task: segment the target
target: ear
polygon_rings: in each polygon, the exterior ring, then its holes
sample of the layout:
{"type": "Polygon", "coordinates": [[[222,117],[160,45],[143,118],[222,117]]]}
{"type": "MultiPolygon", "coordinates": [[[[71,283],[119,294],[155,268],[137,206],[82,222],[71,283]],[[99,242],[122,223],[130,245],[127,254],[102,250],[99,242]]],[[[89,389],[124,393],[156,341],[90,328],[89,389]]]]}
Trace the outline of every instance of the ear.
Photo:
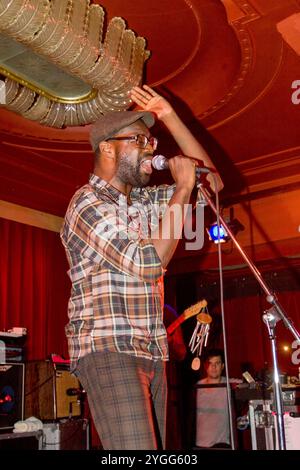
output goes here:
{"type": "Polygon", "coordinates": [[[103,141],[99,143],[99,147],[100,153],[104,155],[108,158],[113,158],[115,157],[115,153],[114,146],[108,141],[103,141]]]}

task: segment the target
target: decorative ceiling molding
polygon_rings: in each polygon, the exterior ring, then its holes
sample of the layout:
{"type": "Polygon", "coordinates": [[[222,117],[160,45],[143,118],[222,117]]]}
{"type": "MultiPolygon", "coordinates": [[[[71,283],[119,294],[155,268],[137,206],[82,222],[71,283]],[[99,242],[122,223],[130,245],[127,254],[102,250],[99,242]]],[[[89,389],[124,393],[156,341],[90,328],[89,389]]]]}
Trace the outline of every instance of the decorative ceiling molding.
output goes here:
{"type": "Polygon", "coordinates": [[[11,49],[15,54],[16,59],[20,59],[20,55],[25,54],[24,61],[28,60],[28,50],[15,52],[15,41],[29,48],[32,54],[29,60],[33,60],[35,54],[40,60],[36,70],[52,66],[51,72],[44,71],[45,78],[50,76],[52,83],[43,86],[39,77],[34,81],[30,76],[30,70],[25,78],[5,62],[13,62],[7,51],[3,51],[2,63],[0,58],[0,74],[6,75],[6,107],[29,119],[37,121],[44,125],[54,127],[77,126],[93,122],[101,115],[108,111],[117,111],[127,109],[131,104],[129,93],[131,88],[140,83],[144,64],[150,54],[145,48],[147,43],[144,38],[138,37],[126,27],[125,21],[119,17],[112,18],[108,25],[104,39],[104,24],[105,14],[101,5],[91,4],[89,0],[0,0],[0,33],[13,39],[11,49]],[[71,84],[71,95],[59,96],[59,87],[55,86],[55,68],[61,79],[62,71],[66,74],[61,80],[71,84]],[[77,87],[80,83],[89,86],[79,94],[77,87]],[[73,78],[77,76],[78,84],[72,83],[73,78]],[[41,58],[47,61],[47,65],[41,62],[41,58]],[[74,96],[72,96],[72,87],[74,87],[74,96]]]}
{"type": "MultiPolygon", "coordinates": [[[[198,9],[194,8],[193,3],[189,0],[182,0],[188,6],[190,15],[191,15],[189,25],[192,29],[192,23],[194,23],[193,25],[196,30],[193,34],[192,46],[185,57],[175,70],[173,70],[167,75],[165,75],[158,80],[151,84],[151,86],[157,86],[171,80],[179,75],[187,69],[191,64],[199,52],[201,43],[201,18],[200,13],[198,9]]],[[[186,43],[186,36],[185,38],[185,45],[186,43]]]]}
{"type": "MultiPolygon", "coordinates": [[[[219,121],[212,125],[206,126],[210,131],[220,127],[232,120],[242,115],[260,101],[271,90],[274,83],[277,79],[280,72],[283,66],[284,61],[284,57],[285,51],[282,43],[281,45],[280,54],[277,60],[277,67],[274,71],[273,75],[269,79],[267,83],[262,86],[260,91],[249,101],[237,110],[236,112],[232,113],[225,118],[219,121]]],[[[234,94],[236,94],[240,88],[245,87],[245,83],[246,75],[250,67],[250,63],[248,66],[241,70],[241,74],[235,84],[223,100],[227,99],[224,104],[230,101],[234,94]]],[[[251,56],[254,57],[254,53],[251,49],[251,56]]],[[[215,111],[221,107],[216,105],[215,111]]]]}
{"type": "MultiPolygon", "coordinates": [[[[206,127],[210,132],[225,125],[230,121],[236,119],[265,98],[268,93],[274,88],[284,67],[287,56],[287,49],[281,35],[277,33],[276,27],[283,22],[277,24],[273,18],[266,22],[250,1],[238,0],[221,0],[227,12],[227,17],[237,36],[241,47],[241,62],[240,69],[234,82],[224,97],[198,117],[202,120],[208,118],[205,122],[206,127]],[[258,83],[251,79],[257,74],[257,70],[263,70],[262,65],[272,54],[272,62],[264,69],[265,74],[258,83]],[[264,33],[265,43],[261,42],[260,28],[261,20],[265,22],[265,26],[264,33]],[[233,102],[233,97],[238,106],[227,107],[227,115],[221,112],[225,106],[233,102]],[[233,4],[239,6],[239,11],[244,10],[244,16],[238,15],[236,10],[231,9],[233,4]],[[230,21],[230,11],[232,15],[232,18],[240,16],[237,20],[230,21]],[[269,44],[273,44],[273,50],[267,49],[269,44]],[[263,49],[266,57],[259,54],[263,49]],[[253,98],[248,93],[252,88],[253,98]],[[220,114],[211,115],[220,110],[220,114]]],[[[293,38],[295,49],[297,44],[296,37],[290,31],[289,36],[293,38]]],[[[290,17],[294,19],[293,24],[297,23],[298,15],[295,14],[290,17]]],[[[281,7],[282,13],[284,16],[284,6],[281,7]]]]}
{"type": "Polygon", "coordinates": [[[260,15],[250,2],[246,0],[220,0],[223,5],[226,12],[227,21],[234,31],[240,45],[241,55],[241,60],[240,67],[234,82],[226,94],[217,102],[197,116],[199,120],[203,120],[222,108],[230,102],[245,85],[246,80],[250,70],[253,65],[254,55],[252,40],[247,24],[260,18],[260,15]]]}
{"type": "Polygon", "coordinates": [[[226,10],[229,23],[233,23],[236,21],[241,21],[247,23],[256,19],[260,17],[260,16],[254,7],[249,1],[243,0],[221,0],[226,10]]]}
{"type": "MultiPolygon", "coordinates": [[[[263,172],[265,168],[270,168],[276,164],[281,163],[287,166],[291,163],[288,162],[298,161],[300,164],[300,146],[296,146],[298,147],[289,148],[279,151],[275,151],[271,153],[262,155],[246,160],[246,159],[240,162],[236,162],[236,166],[244,172],[255,171],[261,169],[263,172]]],[[[300,182],[300,173],[297,173],[296,177],[297,176],[300,182]]],[[[300,171],[300,165],[299,168],[300,171]]]]}

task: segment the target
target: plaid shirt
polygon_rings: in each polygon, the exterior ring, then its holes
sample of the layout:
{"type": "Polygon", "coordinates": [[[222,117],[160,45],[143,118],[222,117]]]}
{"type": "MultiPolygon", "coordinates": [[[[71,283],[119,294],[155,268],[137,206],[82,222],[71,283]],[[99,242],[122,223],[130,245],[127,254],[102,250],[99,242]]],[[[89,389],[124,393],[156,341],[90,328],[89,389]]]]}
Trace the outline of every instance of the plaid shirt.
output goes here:
{"type": "Polygon", "coordinates": [[[133,189],[130,195],[132,204],[127,206],[127,197],[98,176],[91,175],[89,183],[78,190],[70,202],[61,231],[61,239],[65,248],[70,268],[68,273],[72,282],[72,286],[68,309],[69,322],[66,328],[72,371],[75,367],[79,358],[94,351],[108,351],[125,353],[154,360],[168,360],[168,350],[166,332],[163,323],[163,269],[149,234],[157,225],[175,189],[175,185],[170,186],[164,185],[158,187],[133,189]]]}

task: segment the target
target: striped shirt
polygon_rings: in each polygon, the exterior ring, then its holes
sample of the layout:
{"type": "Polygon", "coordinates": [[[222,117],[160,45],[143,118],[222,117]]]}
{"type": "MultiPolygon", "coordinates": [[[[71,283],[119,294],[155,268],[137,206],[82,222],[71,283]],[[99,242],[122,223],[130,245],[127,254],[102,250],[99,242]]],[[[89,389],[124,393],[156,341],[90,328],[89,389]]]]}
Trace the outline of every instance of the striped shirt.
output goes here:
{"type": "MultiPolygon", "coordinates": [[[[197,388],[196,397],[197,414],[196,419],[196,445],[199,447],[210,447],[218,443],[223,443],[230,444],[230,437],[229,418],[227,398],[227,388],[213,387],[214,386],[207,388],[197,388]]],[[[201,385],[207,384],[207,378],[199,380],[198,384],[201,385]]],[[[226,384],[226,378],[222,376],[219,383],[226,384]]]]}
{"type": "Polygon", "coordinates": [[[108,351],[124,353],[154,360],[168,360],[168,349],[165,328],[163,324],[163,269],[161,263],[150,237],[151,231],[155,229],[175,189],[175,185],[169,186],[165,185],[149,188],[134,188],[131,192],[131,205],[127,205],[127,197],[109,184],[95,175],[91,175],[89,183],[76,192],[69,204],[61,231],[61,239],[65,248],[70,268],[68,273],[72,282],[71,294],[68,306],[69,321],[65,328],[68,342],[71,366],[71,370],[75,370],[78,359],[94,351],[108,351]]]}

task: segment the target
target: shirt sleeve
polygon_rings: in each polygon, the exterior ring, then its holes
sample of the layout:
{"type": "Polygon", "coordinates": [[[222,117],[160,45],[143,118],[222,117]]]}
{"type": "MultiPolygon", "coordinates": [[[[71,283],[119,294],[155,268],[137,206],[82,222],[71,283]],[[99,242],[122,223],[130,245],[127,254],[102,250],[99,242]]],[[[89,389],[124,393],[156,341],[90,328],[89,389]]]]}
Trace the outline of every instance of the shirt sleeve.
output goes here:
{"type": "Polygon", "coordinates": [[[114,205],[104,204],[98,201],[95,203],[88,203],[85,198],[69,209],[66,215],[65,222],[61,235],[67,249],[72,251],[81,256],[101,265],[105,268],[119,271],[123,273],[137,278],[145,282],[152,282],[157,280],[162,276],[163,272],[161,263],[151,239],[147,238],[145,239],[137,237],[130,238],[126,221],[122,217],[118,217],[114,205]]]}
{"type": "Polygon", "coordinates": [[[164,185],[155,186],[143,188],[134,188],[131,192],[131,196],[133,200],[137,200],[144,197],[150,201],[155,213],[158,217],[159,221],[162,218],[168,206],[170,200],[173,195],[176,188],[176,184],[168,185],[164,184],[164,185]]]}
{"type": "Polygon", "coordinates": [[[153,204],[157,204],[158,205],[163,206],[168,204],[175,191],[176,187],[176,184],[168,185],[164,184],[164,185],[155,186],[151,187],[147,187],[146,189],[153,204]]]}

